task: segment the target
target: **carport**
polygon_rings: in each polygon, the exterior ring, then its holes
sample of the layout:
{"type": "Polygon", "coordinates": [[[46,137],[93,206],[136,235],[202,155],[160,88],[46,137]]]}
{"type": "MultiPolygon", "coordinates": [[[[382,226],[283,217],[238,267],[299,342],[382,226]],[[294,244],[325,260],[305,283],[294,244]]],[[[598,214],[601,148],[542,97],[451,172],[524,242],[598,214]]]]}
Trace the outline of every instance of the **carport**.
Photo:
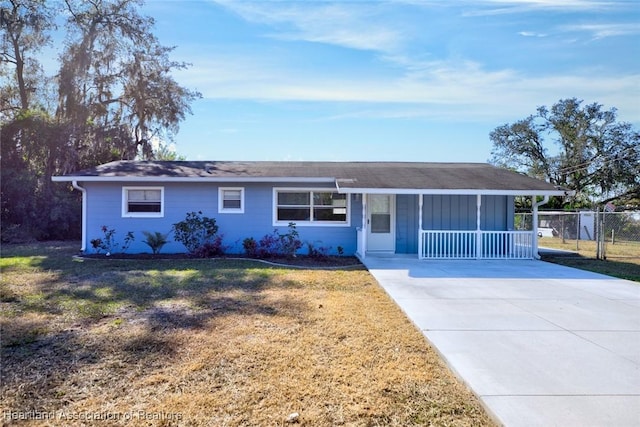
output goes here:
{"type": "Polygon", "coordinates": [[[640,284],[535,260],[509,261],[422,260],[396,255],[390,256],[369,256],[364,261],[370,272],[442,356],[451,369],[473,390],[497,421],[507,426],[640,426],[640,284]]]}

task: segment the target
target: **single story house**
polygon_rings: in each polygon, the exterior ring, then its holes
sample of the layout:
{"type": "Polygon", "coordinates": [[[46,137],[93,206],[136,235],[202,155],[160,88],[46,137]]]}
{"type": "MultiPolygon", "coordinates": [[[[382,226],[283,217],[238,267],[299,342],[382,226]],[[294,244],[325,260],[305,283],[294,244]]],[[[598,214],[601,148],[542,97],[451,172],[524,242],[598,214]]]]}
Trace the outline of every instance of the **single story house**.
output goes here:
{"type": "MultiPolygon", "coordinates": [[[[485,259],[489,258],[524,259],[537,257],[536,220],[533,230],[517,231],[514,226],[514,197],[532,196],[534,216],[550,196],[564,196],[567,192],[545,182],[487,164],[471,163],[379,162],[203,161],[115,161],[90,169],[52,178],[58,182],[69,182],[82,193],[82,251],[91,252],[88,241],[103,236],[101,226],[116,230],[116,237],[122,239],[130,230],[137,237],[128,252],[150,252],[149,248],[142,242],[141,231],[170,233],[174,223],[184,220],[187,213],[201,211],[204,216],[215,218],[230,252],[242,253],[242,240],[250,236],[257,240],[276,229],[286,229],[289,223],[295,223],[301,240],[332,249],[334,254],[339,246],[346,255],[354,254],[362,258],[373,253],[415,254],[419,258],[485,259]]],[[[162,249],[167,253],[185,252],[181,244],[172,241],[162,249]]]]}

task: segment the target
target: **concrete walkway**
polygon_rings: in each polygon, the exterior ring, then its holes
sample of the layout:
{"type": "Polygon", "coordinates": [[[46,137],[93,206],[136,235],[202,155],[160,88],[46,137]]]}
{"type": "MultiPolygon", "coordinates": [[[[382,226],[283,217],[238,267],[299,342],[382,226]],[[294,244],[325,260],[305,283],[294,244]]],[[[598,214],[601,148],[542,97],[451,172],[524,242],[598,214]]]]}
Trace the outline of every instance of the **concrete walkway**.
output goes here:
{"type": "Polygon", "coordinates": [[[367,256],[365,266],[439,352],[451,368],[479,397],[496,420],[507,426],[640,426],[640,284],[539,261],[421,261],[415,258],[367,256]]]}

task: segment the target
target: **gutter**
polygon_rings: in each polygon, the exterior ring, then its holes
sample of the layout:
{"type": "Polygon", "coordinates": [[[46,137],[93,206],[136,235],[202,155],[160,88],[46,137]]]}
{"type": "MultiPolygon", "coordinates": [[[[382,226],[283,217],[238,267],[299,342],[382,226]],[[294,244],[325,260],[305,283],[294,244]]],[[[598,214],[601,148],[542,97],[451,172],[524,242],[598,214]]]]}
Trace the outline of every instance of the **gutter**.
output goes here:
{"type": "MultiPolygon", "coordinates": [[[[533,204],[533,216],[532,220],[533,224],[533,255],[534,259],[538,260],[542,259],[541,258],[538,251],[538,236],[537,232],[538,228],[538,209],[539,207],[548,203],[550,196],[548,195],[544,195],[543,200],[539,202],[533,204]]],[[[534,198],[537,196],[533,196],[534,198]]]]}
{"type": "Polygon", "coordinates": [[[53,176],[51,181],[58,182],[71,182],[81,180],[84,182],[134,182],[138,183],[151,182],[179,182],[183,183],[198,182],[207,182],[228,183],[232,182],[245,183],[289,183],[293,182],[300,183],[334,183],[336,178],[330,177],[247,177],[243,176],[235,177],[215,177],[199,176],[195,177],[155,176],[92,176],[66,175],[64,176],[53,176]]]}
{"type": "Polygon", "coordinates": [[[82,194],[82,231],[81,252],[85,253],[86,249],[86,243],[87,221],[87,194],[86,189],[80,186],[76,180],[72,180],[72,187],[77,190],[79,190],[82,194]]]}

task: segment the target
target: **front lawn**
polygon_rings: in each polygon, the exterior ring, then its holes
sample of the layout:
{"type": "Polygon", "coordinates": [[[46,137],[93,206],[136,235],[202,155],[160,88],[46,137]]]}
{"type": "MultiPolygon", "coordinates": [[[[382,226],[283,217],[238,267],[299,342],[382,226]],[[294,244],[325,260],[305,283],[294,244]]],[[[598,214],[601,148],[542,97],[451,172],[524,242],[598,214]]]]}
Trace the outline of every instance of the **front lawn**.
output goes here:
{"type": "Polygon", "coordinates": [[[426,341],[365,270],[305,270],[274,267],[247,260],[71,260],[77,244],[62,243],[4,246],[0,263],[2,278],[0,283],[1,371],[0,397],[4,424],[69,425],[126,425],[247,426],[284,425],[289,421],[312,426],[357,425],[438,425],[475,426],[492,424],[475,397],[453,377],[426,341]]]}

